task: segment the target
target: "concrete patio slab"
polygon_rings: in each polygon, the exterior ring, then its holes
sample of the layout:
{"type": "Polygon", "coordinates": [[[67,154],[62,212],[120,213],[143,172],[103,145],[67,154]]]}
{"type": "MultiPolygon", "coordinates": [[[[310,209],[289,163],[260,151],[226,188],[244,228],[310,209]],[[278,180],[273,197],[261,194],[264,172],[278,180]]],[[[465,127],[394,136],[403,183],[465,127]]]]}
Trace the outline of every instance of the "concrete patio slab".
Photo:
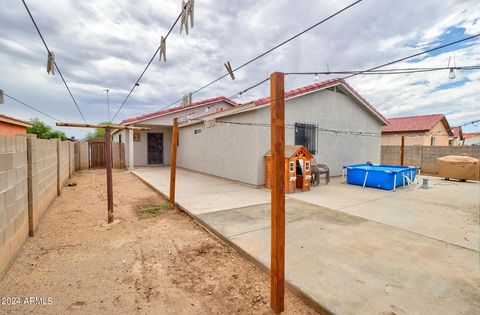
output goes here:
{"type": "MultiPolygon", "coordinates": [[[[270,192],[257,189],[247,185],[220,178],[186,170],[178,169],[176,176],[176,200],[181,203],[183,207],[193,214],[198,214],[264,203],[270,202],[270,192]]],[[[168,196],[170,183],[170,169],[167,167],[146,167],[134,169],[133,173],[145,181],[150,185],[168,196]]]]}
{"type": "Polygon", "coordinates": [[[480,202],[480,182],[470,182],[446,181],[441,178],[420,176],[420,178],[429,178],[430,189],[420,189],[412,190],[408,188],[399,188],[395,192],[369,188],[364,189],[360,186],[341,184],[339,178],[334,179],[332,183],[325,186],[313,187],[310,192],[291,194],[289,197],[351,214],[396,227],[446,242],[478,251],[480,246],[479,222],[478,213],[480,202]]]}
{"type": "MultiPolygon", "coordinates": [[[[478,262],[478,217],[473,216],[478,200],[478,183],[455,183],[433,178],[430,189],[386,191],[341,184],[335,178],[332,184],[313,188],[311,192],[289,194],[286,201],[286,273],[287,281],[316,304],[338,314],[424,314],[471,314],[480,308],[480,272],[478,262]]],[[[208,228],[225,240],[238,248],[259,264],[268,268],[270,256],[270,191],[207,175],[183,170],[177,170],[177,203],[208,228]]],[[[169,168],[144,168],[133,171],[161,193],[168,195],[169,168]]]]}
{"type": "MultiPolygon", "coordinates": [[[[327,309],[337,314],[385,314],[389,313],[402,314],[469,314],[480,308],[480,280],[478,274],[477,256],[476,252],[452,245],[448,245],[438,241],[399,229],[341,212],[290,199],[286,201],[287,217],[286,246],[286,279],[305,294],[327,309]]],[[[199,218],[268,268],[270,261],[270,229],[269,225],[270,205],[264,204],[245,208],[202,214],[199,218]]]]}

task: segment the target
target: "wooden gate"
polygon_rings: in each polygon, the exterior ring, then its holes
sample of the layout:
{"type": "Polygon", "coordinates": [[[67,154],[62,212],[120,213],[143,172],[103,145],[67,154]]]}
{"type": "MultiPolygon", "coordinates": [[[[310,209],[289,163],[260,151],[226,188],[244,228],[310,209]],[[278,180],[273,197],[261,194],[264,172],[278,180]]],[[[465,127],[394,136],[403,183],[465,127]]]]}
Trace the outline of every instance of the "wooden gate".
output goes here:
{"type": "MultiPolygon", "coordinates": [[[[93,169],[100,168],[105,168],[105,144],[106,142],[104,138],[93,138],[89,143],[89,168],[93,169]]],[[[125,168],[125,152],[124,143],[112,142],[112,162],[113,168],[117,168],[120,169],[125,168]]]]}
{"type": "Polygon", "coordinates": [[[89,143],[90,159],[90,168],[94,169],[97,168],[105,168],[105,139],[103,138],[94,138],[96,139],[92,139],[89,143]]]}

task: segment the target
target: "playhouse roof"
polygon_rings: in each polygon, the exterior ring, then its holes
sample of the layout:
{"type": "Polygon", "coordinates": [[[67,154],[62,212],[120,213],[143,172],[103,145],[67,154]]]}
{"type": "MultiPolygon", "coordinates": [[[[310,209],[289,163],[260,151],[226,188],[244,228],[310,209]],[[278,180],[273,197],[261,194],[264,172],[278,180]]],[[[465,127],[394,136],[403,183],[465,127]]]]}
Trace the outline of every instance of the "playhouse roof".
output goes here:
{"type": "MultiPolygon", "coordinates": [[[[285,145],[285,158],[291,158],[295,156],[303,154],[304,155],[308,158],[314,158],[311,154],[304,146],[300,145],[285,145]]],[[[271,156],[271,151],[269,151],[264,155],[267,156],[271,156]]]]}

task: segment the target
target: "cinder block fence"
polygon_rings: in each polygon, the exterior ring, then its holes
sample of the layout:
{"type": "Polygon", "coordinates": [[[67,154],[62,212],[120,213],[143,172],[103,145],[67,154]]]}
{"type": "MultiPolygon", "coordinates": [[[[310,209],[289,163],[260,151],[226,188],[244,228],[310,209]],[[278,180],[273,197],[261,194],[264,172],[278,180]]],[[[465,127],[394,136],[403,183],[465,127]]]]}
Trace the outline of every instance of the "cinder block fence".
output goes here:
{"type": "MultiPolygon", "coordinates": [[[[465,154],[475,158],[480,159],[480,146],[404,146],[404,165],[415,166],[421,166],[422,172],[432,174],[438,174],[436,159],[443,156],[452,155],[460,155],[465,154]]],[[[401,165],[401,146],[381,146],[381,163],[391,165],[401,165]]]]}
{"type": "Polygon", "coordinates": [[[53,140],[42,140],[30,135],[20,135],[18,136],[0,136],[0,279],[4,275],[9,265],[14,259],[29,235],[33,236],[42,217],[52,202],[61,191],[76,170],[88,169],[88,143],[53,140]]]}

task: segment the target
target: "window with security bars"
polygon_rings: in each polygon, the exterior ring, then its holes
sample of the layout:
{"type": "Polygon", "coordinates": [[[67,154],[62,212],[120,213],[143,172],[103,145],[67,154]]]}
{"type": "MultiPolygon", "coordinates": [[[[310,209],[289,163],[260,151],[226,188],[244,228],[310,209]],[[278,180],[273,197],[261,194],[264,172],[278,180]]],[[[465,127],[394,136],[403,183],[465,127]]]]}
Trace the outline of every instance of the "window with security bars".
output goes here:
{"type": "Polygon", "coordinates": [[[295,145],[302,145],[314,156],[317,152],[317,124],[299,123],[295,123],[295,145]]]}

